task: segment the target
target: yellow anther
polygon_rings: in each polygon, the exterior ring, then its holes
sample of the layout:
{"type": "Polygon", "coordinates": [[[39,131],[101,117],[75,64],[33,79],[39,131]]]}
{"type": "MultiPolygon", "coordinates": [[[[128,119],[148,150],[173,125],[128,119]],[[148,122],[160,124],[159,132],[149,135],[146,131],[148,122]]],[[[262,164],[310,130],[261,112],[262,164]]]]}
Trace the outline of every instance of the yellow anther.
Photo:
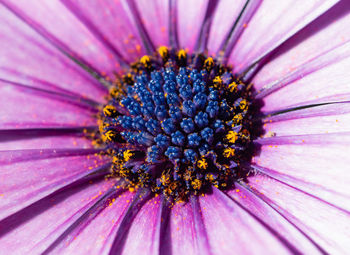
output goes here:
{"type": "Polygon", "coordinates": [[[164,185],[169,184],[170,183],[170,179],[168,174],[162,174],[162,176],[160,178],[160,182],[164,185]]]}
{"type": "Polygon", "coordinates": [[[238,133],[231,130],[231,132],[230,130],[226,136],[226,139],[231,143],[235,143],[238,137],[238,133]]]}
{"type": "Polygon", "coordinates": [[[120,91],[116,88],[115,87],[111,88],[109,92],[110,96],[112,96],[114,98],[118,97],[120,95],[120,91]]]}
{"type": "Polygon", "coordinates": [[[220,76],[216,76],[213,80],[213,84],[215,88],[220,88],[222,84],[222,80],[220,76]]]}
{"type": "Polygon", "coordinates": [[[223,153],[224,157],[229,158],[234,156],[235,154],[235,150],[232,148],[229,147],[225,149],[223,153]]]}
{"type": "Polygon", "coordinates": [[[214,61],[212,57],[208,57],[204,62],[204,68],[208,70],[209,71],[213,68],[214,64],[214,61]]]}
{"type": "Polygon", "coordinates": [[[202,185],[202,181],[198,180],[200,179],[196,179],[191,182],[193,189],[198,190],[200,189],[202,185]]]}
{"type": "Polygon", "coordinates": [[[197,161],[197,166],[201,169],[206,169],[208,167],[208,163],[207,163],[205,158],[201,158],[201,159],[197,161]]]}
{"type": "Polygon", "coordinates": [[[104,135],[105,136],[107,140],[111,141],[116,137],[116,133],[112,130],[107,131],[104,135]]]}
{"type": "Polygon", "coordinates": [[[181,59],[186,59],[187,55],[186,51],[183,49],[182,49],[178,51],[178,58],[181,59]]]}
{"type": "Polygon", "coordinates": [[[127,150],[123,152],[123,157],[125,161],[129,161],[132,156],[135,155],[129,150],[127,150]]]}
{"type": "Polygon", "coordinates": [[[148,55],[144,55],[146,56],[141,57],[140,62],[147,68],[149,68],[151,65],[151,60],[149,56],[148,55]]]}
{"type": "Polygon", "coordinates": [[[113,117],[117,115],[117,111],[115,107],[111,105],[106,105],[103,110],[105,116],[109,117],[113,117]]]}
{"type": "Polygon", "coordinates": [[[241,101],[239,106],[242,111],[244,111],[248,109],[248,102],[244,99],[242,100],[241,101]]]}
{"type": "Polygon", "coordinates": [[[169,55],[169,50],[166,46],[162,46],[158,48],[158,52],[160,56],[161,56],[164,61],[166,61],[168,59],[169,55]]]}
{"type": "Polygon", "coordinates": [[[238,84],[235,82],[233,82],[229,84],[228,87],[229,91],[232,92],[236,92],[238,87],[238,84]]]}
{"type": "Polygon", "coordinates": [[[233,126],[242,122],[243,118],[242,114],[238,114],[234,116],[232,120],[233,121],[233,125],[231,126],[233,126]]]}

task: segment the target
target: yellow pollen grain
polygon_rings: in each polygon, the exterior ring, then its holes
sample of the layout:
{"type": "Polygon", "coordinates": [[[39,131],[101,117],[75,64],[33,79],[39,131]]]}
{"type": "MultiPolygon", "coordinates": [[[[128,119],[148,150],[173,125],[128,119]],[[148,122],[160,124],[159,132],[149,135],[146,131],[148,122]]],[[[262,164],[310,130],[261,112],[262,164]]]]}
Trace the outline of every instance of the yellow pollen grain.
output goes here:
{"type": "Polygon", "coordinates": [[[206,169],[208,167],[208,163],[207,163],[205,158],[201,158],[203,159],[198,160],[197,165],[200,169],[206,169]]]}
{"type": "Polygon", "coordinates": [[[238,86],[236,82],[233,82],[229,84],[228,87],[230,92],[238,91],[237,90],[237,88],[238,86]]]}
{"type": "Polygon", "coordinates": [[[208,57],[204,62],[204,66],[208,68],[206,69],[211,69],[214,65],[214,61],[212,57],[208,57]]]}
{"type": "Polygon", "coordinates": [[[127,150],[123,152],[123,156],[125,161],[129,161],[130,159],[133,155],[133,153],[129,150],[127,150]]]}
{"type": "Polygon", "coordinates": [[[161,46],[160,48],[159,46],[158,52],[163,59],[166,59],[168,57],[169,53],[169,51],[167,47],[165,46],[161,46]]]}
{"type": "Polygon", "coordinates": [[[179,50],[178,54],[178,58],[181,59],[183,59],[187,57],[187,54],[185,50],[184,49],[180,49],[182,50],[179,50]]]}
{"type": "Polygon", "coordinates": [[[199,190],[201,188],[202,184],[202,182],[200,180],[196,179],[191,182],[192,186],[195,190],[199,190]]]}
{"type": "Polygon", "coordinates": [[[114,115],[116,112],[116,108],[114,106],[110,105],[106,105],[103,110],[103,111],[105,115],[106,116],[110,117],[114,115]]]}
{"type": "Polygon", "coordinates": [[[223,153],[224,157],[229,158],[234,156],[235,154],[235,150],[232,148],[229,147],[225,149],[223,153]]]}
{"type": "Polygon", "coordinates": [[[148,55],[144,55],[146,56],[141,57],[140,61],[145,67],[149,67],[150,65],[150,61],[151,63],[150,57],[148,55]]]}
{"type": "Polygon", "coordinates": [[[230,130],[226,136],[226,139],[231,143],[235,143],[238,137],[238,136],[237,132],[231,131],[230,130]]]}
{"type": "Polygon", "coordinates": [[[248,106],[248,104],[246,100],[245,99],[241,100],[241,101],[239,106],[241,110],[247,110],[248,106]]]}
{"type": "Polygon", "coordinates": [[[222,83],[222,80],[220,76],[216,76],[213,80],[214,85],[215,87],[219,87],[222,83]]]}

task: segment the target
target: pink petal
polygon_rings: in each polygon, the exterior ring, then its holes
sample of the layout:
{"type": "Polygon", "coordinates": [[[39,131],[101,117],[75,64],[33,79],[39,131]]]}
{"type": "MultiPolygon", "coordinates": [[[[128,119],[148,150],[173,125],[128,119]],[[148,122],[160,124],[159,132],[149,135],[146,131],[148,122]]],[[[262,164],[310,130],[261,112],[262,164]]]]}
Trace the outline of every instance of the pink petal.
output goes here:
{"type": "Polygon", "coordinates": [[[219,1],[217,8],[214,15],[209,36],[208,47],[209,52],[213,54],[217,52],[222,42],[229,32],[230,29],[235,22],[239,15],[246,1],[240,0],[233,3],[229,0],[225,0],[223,1],[219,1]]]}
{"type": "Polygon", "coordinates": [[[264,97],[264,106],[261,111],[268,112],[283,109],[311,104],[318,104],[322,103],[346,101],[350,99],[349,86],[350,76],[347,71],[350,67],[350,39],[340,46],[316,58],[311,60],[278,81],[268,85],[258,92],[257,98],[264,97]],[[265,93],[271,93],[269,96],[265,93]]]}
{"type": "Polygon", "coordinates": [[[159,196],[148,201],[140,210],[131,224],[124,246],[122,250],[124,255],[143,254],[148,255],[158,254],[162,236],[160,236],[161,224],[164,224],[166,220],[162,217],[164,208],[163,199],[159,196]]]}
{"type": "MultiPolygon", "coordinates": [[[[100,73],[104,72],[110,74],[120,65],[119,59],[107,48],[105,46],[102,41],[77,18],[70,10],[66,8],[64,4],[59,1],[38,1],[29,4],[27,1],[17,1],[16,3],[4,0],[3,1],[6,5],[22,19],[28,23],[48,40],[55,45],[59,47],[71,56],[75,56],[85,62],[97,69],[100,73]],[[75,35],[79,32],[79,36],[75,35]]],[[[87,5],[96,9],[93,10],[101,10],[101,8],[95,8],[97,6],[87,5]]],[[[102,9],[104,11],[107,9],[102,9]]]]}
{"type": "Polygon", "coordinates": [[[321,0],[303,1],[287,0],[289,1],[278,2],[271,0],[263,1],[260,7],[247,25],[246,29],[243,33],[233,50],[229,62],[234,64],[236,73],[240,73],[250,66],[258,61],[284,42],[285,41],[320,15],[329,9],[337,2],[336,0],[322,1],[321,0]]]}
{"type": "Polygon", "coordinates": [[[169,5],[168,1],[158,0],[151,1],[143,0],[135,1],[136,5],[141,17],[143,24],[147,30],[149,35],[153,42],[157,46],[168,46],[169,44],[168,33],[169,35],[168,25],[169,21],[168,19],[169,5]]]}
{"type": "Polygon", "coordinates": [[[51,95],[25,86],[18,86],[0,81],[0,111],[1,121],[0,128],[22,128],[72,126],[89,126],[93,125],[96,126],[96,121],[93,117],[94,112],[86,106],[77,105],[70,103],[68,103],[64,96],[51,95]],[[25,102],[25,107],[21,107],[22,102],[25,102]]]}
{"type": "Polygon", "coordinates": [[[350,34],[345,32],[350,25],[350,21],[349,17],[350,13],[350,7],[347,1],[340,1],[340,2],[295,35],[279,48],[278,52],[257,74],[253,81],[256,88],[258,90],[287,76],[294,71],[307,64],[313,59],[318,56],[320,56],[342,44],[350,39],[350,34]]]}
{"type": "Polygon", "coordinates": [[[96,170],[105,167],[109,166],[105,165],[109,160],[109,158],[104,158],[96,154],[97,150],[71,150],[55,150],[52,149],[48,150],[34,150],[12,151],[4,151],[0,152],[0,162],[1,166],[0,179],[7,181],[1,183],[1,193],[0,218],[2,219],[35,202],[42,198],[96,170]]]}
{"type": "Polygon", "coordinates": [[[176,203],[172,209],[171,209],[169,221],[163,237],[162,238],[161,249],[161,253],[167,254],[167,253],[175,255],[179,254],[196,254],[199,249],[197,241],[197,234],[194,223],[194,213],[190,203],[176,203]]]}
{"type": "MultiPolygon", "coordinates": [[[[126,1],[116,1],[108,2],[94,0],[89,2],[89,4],[82,0],[76,1],[64,0],[63,3],[89,31],[92,34],[101,42],[107,50],[106,53],[106,58],[113,59],[120,54],[122,58],[127,61],[132,62],[141,55],[145,53],[145,49],[136,26],[134,17],[129,10],[126,1]]],[[[105,70],[108,73],[119,67],[120,63],[113,61],[114,63],[105,70]]],[[[62,32],[71,31],[68,26],[67,28],[62,28],[62,32]]],[[[68,43],[76,47],[76,42],[73,41],[68,43]]],[[[56,29],[56,25],[51,23],[52,30],[56,29]]],[[[101,62],[103,56],[95,55],[95,57],[101,58],[101,62]]]]}
{"type": "Polygon", "coordinates": [[[10,12],[4,7],[0,5],[0,21],[3,25],[0,32],[2,38],[0,41],[0,78],[29,85],[38,88],[46,89],[51,91],[68,93],[67,91],[98,102],[103,102],[103,98],[106,94],[106,89],[93,78],[84,70],[53,46],[36,32],[10,12]]]}
{"type": "Polygon", "coordinates": [[[10,250],[18,254],[37,254],[41,253],[68,227],[75,221],[104,194],[106,190],[113,184],[100,179],[100,180],[81,183],[55,193],[26,208],[22,211],[1,222],[0,235],[7,233],[0,238],[0,246],[5,249],[10,250]]]}
{"type": "Polygon", "coordinates": [[[267,254],[288,254],[292,253],[270,230],[263,225],[247,211],[232,200],[221,191],[215,188],[213,190],[213,194],[200,197],[200,201],[201,211],[203,218],[209,241],[213,254],[232,254],[233,251],[238,254],[261,254],[262,249],[267,254]]]}
{"type": "Polygon", "coordinates": [[[261,150],[259,155],[253,158],[253,163],[257,165],[257,169],[253,166],[255,170],[263,172],[309,192],[314,195],[336,206],[350,211],[350,192],[347,187],[350,180],[349,166],[350,162],[348,155],[348,145],[350,141],[350,132],[346,133],[340,133],[316,135],[308,135],[284,136],[260,139],[256,141],[262,145],[261,150]]]}
{"type": "MultiPolygon", "coordinates": [[[[350,247],[348,241],[350,237],[349,234],[349,214],[334,207],[318,199],[266,176],[259,175],[250,178],[249,185],[256,193],[260,197],[283,215],[288,220],[294,224],[312,239],[329,254],[346,254],[350,247]]],[[[306,165],[304,169],[308,169],[306,165]]]]}
{"type": "Polygon", "coordinates": [[[272,229],[276,231],[280,236],[286,240],[295,247],[301,252],[307,254],[316,254],[320,252],[320,251],[316,244],[312,243],[312,240],[306,235],[280,214],[276,209],[272,207],[264,201],[257,195],[249,191],[243,186],[237,183],[235,185],[236,188],[228,192],[228,195],[233,199],[241,206],[247,210],[256,217],[263,222],[272,229]]]}
{"type": "Polygon", "coordinates": [[[346,132],[350,132],[350,103],[346,102],[322,105],[288,112],[275,115],[264,119],[264,130],[266,131],[266,135],[273,134],[276,136],[297,135],[314,134],[339,133],[346,132]]]}
{"type": "Polygon", "coordinates": [[[82,135],[84,128],[72,129],[66,129],[55,128],[51,129],[24,129],[0,130],[0,150],[17,150],[32,149],[69,148],[76,148],[86,149],[93,148],[92,141],[86,138],[82,135]]]}
{"type": "Polygon", "coordinates": [[[191,1],[185,0],[180,0],[176,1],[178,10],[177,13],[178,31],[180,47],[185,48],[192,52],[194,48],[201,29],[202,22],[206,12],[206,8],[209,0],[204,1],[200,1],[200,2],[192,0],[191,1]],[[191,11],[185,11],[189,9],[191,11]]]}

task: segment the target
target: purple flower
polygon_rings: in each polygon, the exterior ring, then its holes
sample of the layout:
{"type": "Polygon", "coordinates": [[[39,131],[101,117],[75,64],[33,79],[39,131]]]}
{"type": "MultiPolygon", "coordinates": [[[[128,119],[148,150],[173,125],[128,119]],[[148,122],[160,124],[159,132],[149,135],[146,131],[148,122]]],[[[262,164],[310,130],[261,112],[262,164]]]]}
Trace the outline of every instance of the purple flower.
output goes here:
{"type": "Polygon", "coordinates": [[[179,0],[136,1],[0,0],[0,254],[308,254],[346,254],[350,248],[350,194],[349,190],[350,98],[350,1],[342,0],[191,1],[179,0]]]}

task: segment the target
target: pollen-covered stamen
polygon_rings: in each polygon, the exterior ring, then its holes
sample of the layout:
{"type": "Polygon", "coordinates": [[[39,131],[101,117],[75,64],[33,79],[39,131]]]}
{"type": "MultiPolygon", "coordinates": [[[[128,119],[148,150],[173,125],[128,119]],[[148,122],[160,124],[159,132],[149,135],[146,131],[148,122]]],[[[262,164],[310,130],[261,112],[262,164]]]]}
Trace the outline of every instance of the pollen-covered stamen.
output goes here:
{"type": "Polygon", "coordinates": [[[197,194],[205,192],[213,185],[220,188],[228,188],[235,180],[237,170],[245,150],[250,143],[250,137],[249,92],[246,86],[229,71],[227,67],[219,65],[212,57],[205,58],[201,55],[188,55],[185,50],[174,51],[164,47],[160,47],[154,56],[143,56],[138,63],[132,65],[129,73],[124,76],[121,81],[124,92],[123,96],[111,94],[112,98],[103,110],[101,129],[103,139],[109,148],[113,158],[113,176],[123,177],[133,187],[149,187],[155,192],[162,192],[168,197],[177,200],[183,200],[191,194],[197,194]]]}

